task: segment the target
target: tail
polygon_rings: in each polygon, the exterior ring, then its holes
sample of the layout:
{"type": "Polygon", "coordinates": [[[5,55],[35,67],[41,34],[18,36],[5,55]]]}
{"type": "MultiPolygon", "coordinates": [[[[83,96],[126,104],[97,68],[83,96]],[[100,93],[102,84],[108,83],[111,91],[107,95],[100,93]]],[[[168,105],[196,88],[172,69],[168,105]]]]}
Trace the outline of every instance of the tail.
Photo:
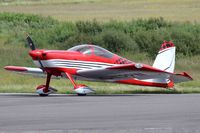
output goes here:
{"type": "Polygon", "coordinates": [[[32,49],[30,50],[35,50],[36,48],[30,36],[28,34],[27,38],[26,38],[30,48],[32,49]]]}
{"type": "Polygon", "coordinates": [[[158,68],[158,69],[173,73],[174,72],[175,62],[175,49],[176,49],[174,44],[170,41],[168,42],[164,41],[163,44],[162,44],[157,56],[154,62],[153,67],[158,68]]]}

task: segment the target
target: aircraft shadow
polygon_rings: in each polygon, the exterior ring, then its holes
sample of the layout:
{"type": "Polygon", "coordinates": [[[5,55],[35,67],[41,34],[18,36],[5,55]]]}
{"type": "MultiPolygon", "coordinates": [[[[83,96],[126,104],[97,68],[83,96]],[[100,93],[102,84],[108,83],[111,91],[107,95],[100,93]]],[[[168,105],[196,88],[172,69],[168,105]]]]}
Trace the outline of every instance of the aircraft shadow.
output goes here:
{"type": "Polygon", "coordinates": [[[85,96],[79,96],[75,94],[52,94],[48,96],[38,96],[38,94],[32,93],[2,93],[1,92],[0,97],[4,96],[2,97],[84,97],[82,98],[87,97],[128,97],[143,96],[150,96],[154,94],[89,94],[85,96]]]}

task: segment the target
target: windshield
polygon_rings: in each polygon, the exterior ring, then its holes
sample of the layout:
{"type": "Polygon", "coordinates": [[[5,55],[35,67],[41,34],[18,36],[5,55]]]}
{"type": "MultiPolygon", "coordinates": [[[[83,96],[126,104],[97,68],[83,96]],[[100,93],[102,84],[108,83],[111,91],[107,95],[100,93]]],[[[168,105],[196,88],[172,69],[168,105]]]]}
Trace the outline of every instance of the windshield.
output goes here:
{"type": "Polygon", "coordinates": [[[105,49],[104,49],[100,47],[96,46],[94,48],[94,53],[96,56],[100,56],[106,58],[112,58],[113,57],[113,53],[110,52],[105,49]]]}
{"type": "Polygon", "coordinates": [[[68,51],[75,51],[79,52],[83,54],[91,55],[92,51],[91,47],[88,45],[77,45],[79,46],[75,46],[67,50],[68,51]]]}
{"type": "Polygon", "coordinates": [[[73,47],[67,50],[70,51],[75,51],[79,52],[83,54],[89,55],[94,54],[94,55],[106,58],[111,58],[113,57],[113,53],[112,53],[105,49],[98,46],[92,45],[80,45],[73,47]]]}

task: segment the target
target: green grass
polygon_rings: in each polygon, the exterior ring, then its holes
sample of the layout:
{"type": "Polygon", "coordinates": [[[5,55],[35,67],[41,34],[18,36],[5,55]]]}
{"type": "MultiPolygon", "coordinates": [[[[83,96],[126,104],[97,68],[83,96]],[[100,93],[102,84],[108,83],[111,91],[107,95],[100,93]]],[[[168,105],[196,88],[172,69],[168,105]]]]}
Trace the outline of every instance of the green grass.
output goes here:
{"type": "Polygon", "coordinates": [[[166,19],[172,21],[181,21],[200,22],[199,12],[200,12],[200,0],[57,0],[36,0],[38,1],[30,0],[12,0],[9,2],[0,2],[0,12],[20,12],[26,13],[39,14],[45,16],[52,16],[52,17],[62,21],[90,20],[95,19],[99,21],[108,21],[112,19],[121,20],[130,20],[140,18],[160,17],[161,16],[166,19]]]}

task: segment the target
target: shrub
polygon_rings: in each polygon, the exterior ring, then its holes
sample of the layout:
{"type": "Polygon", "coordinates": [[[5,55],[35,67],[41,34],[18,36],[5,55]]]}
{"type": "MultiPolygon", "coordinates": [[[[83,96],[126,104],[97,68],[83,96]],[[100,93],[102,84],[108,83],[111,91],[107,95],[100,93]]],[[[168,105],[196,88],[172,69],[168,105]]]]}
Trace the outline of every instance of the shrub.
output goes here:
{"type": "Polygon", "coordinates": [[[100,36],[102,41],[100,42],[104,44],[100,44],[109,50],[114,52],[119,53],[122,51],[133,51],[137,52],[138,50],[138,48],[136,44],[129,35],[124,33],[120,31],[114,30],[109,30],[102,32],[100,36]]]}
{"type": "Polygon", "coordinates": [[[91,21],[80,21],[76,22],[76,26],[78,30],[78,32],[87,34],[92,35],[94,35],[100,33],[102,31],[102,27],[100,23],[95,20],[91,21]]]}
{"type": "Polygon", "coordinates": [[[66,49],[77,44],[88,43],[92,43],[96,45],[99,45],[113,52],[119,53],[123,52],[134,53],[139,51],[146,54],[147,53],[151,57],[155,57],[159,48],[161,44],[164,40],[168,41],[170,40],[174,42],[177,47],[177,53],[184,56],[192,56],[200,54],[200,25],[196,23],[178,23],[168,22],[161,18],[140,19],[129,21],[119,21],[113,20],[109,22],[103,23],[97,22],[96,20],[90,21],[79,21],[75,23],[65,22],[59,22],[49,17],[43,17],[36,15],[31,15],[19,13],[0,13],[0,36],[3,35],[6,41],[3,42],[8,45],[15,45],[24,44],[27,46],[25,42],[25,34],[28,33],[32,36],[33,40],[35,41],[38,48],[49,48],[66,49]]]}

